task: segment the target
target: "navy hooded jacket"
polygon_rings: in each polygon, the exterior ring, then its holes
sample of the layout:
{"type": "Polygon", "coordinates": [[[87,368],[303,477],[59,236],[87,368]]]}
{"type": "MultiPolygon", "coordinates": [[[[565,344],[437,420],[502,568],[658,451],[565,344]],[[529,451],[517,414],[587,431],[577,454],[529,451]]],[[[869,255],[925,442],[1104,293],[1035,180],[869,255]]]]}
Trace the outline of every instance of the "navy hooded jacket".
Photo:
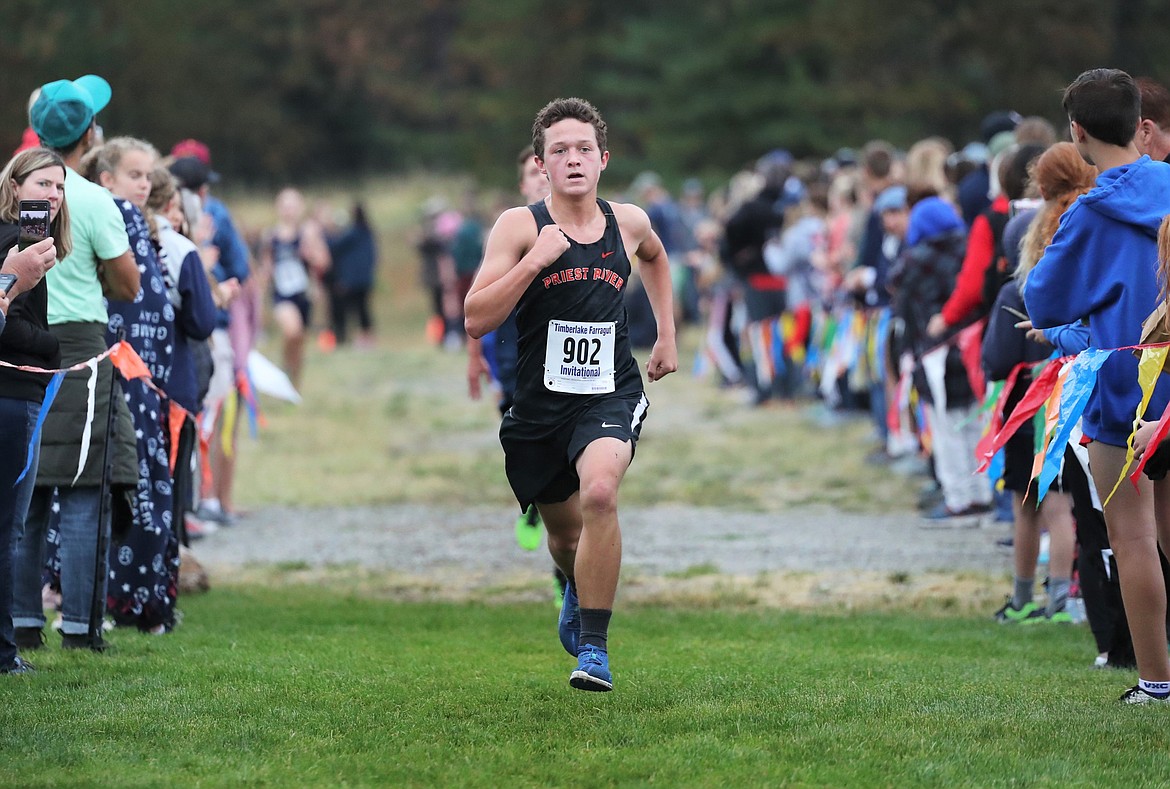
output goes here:
{"type": "MultiPolygon", "coordinates": [[[[1024,294],[1028,313],[1035,327],[1045,329],[1088,318],[1090,347],[1101,349],[1121,348],[1139,343],[1142,323],[1159,302],[1156,238],[1161,219],[1170,212],[1170,165],[1143,157],[1134,162],[1101,172],[1095,188],[1079,198],[1064,214],[1054,238],[1028,278],[1024,294]]],[[[1087,437],[1115,446],[1125,446],[1141,399],[1136,358],[1129,350],[1112,354],[1103,366],[1083,418],[1083,430],[1087,437]]],[[[1170,395],[1170,381],[1161,376],[1146,411],[1145,419],[1159,419],[1170,395]]]]}

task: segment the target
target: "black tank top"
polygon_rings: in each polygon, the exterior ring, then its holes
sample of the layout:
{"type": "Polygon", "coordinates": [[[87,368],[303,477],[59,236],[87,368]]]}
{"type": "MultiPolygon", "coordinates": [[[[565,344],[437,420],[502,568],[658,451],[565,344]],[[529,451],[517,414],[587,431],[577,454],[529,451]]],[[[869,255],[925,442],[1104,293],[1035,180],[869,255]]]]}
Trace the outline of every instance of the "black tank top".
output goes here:
{"type": "Polygon", "coordinates": [[[289,298],[306,292],[310,284],[308,266],[300,252],[301,234],[298,230],[296,236],[289,240],[281,239],[274,234],[271,239],[271,250],[273,262],[272,283],[275,294],[280,297],[289,298]]]}
{"type": "MultiPolygon", "coordinates": [[[[561,422],[599,397],[633,397],[643,390],[642,380],[629,343],[627,319],[623,296],[631,270],[616,219],[609,204],[598,198],[598,204],[606,219],[605,232],[597,242],[581,244],[570,238],[570,248],[558,259],[540,272],[519,300],[516,313],[518,334],[517,387],[512,413],[516,419],[545,424],[561,422]],[[602,394],[576,394],[551,391],[546,384],[545,363],[550,321],[575,321],[614,324],[614,392],[602,394]]],[[[545,202],[528,205],[537,225],[537,232],[553,222],[545,202]]]]}

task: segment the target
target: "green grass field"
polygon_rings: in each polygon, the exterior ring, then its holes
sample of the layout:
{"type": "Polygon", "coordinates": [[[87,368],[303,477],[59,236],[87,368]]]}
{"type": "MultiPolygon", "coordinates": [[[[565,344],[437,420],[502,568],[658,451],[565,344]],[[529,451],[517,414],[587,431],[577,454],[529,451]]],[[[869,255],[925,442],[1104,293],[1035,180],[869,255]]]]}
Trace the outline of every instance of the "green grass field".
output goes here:
{"type": "Polygon", "coordinates": [[[0,683],[3,786],[712,786],[1165,786],[1167,711],[1114,704],[1124,682],[1120,674],[1088,670],[1080,631],[1059,628],[1011,629],[980,619],[887,613],[811,615],[767,611],[634,607],[616,617],[611,644],[616,690],[608,695],[573,691],[566,682],[572,665],[555,637],[555,613],[549,605],[406,604],[349,595],[342,588],[225,586],[184,602],[185,622],[171,637],[118,634],[116,652],[102,656],[45,651],[37,674],[0,683]]]}

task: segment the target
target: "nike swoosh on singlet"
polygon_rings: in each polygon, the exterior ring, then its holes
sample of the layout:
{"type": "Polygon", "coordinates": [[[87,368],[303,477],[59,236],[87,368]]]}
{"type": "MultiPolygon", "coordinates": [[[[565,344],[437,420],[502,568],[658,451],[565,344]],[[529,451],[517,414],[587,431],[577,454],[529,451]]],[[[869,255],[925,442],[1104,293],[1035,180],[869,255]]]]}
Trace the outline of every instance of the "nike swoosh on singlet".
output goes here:
{"type": "Polygon", "coordinates": [[[614,254],[614,251],[610,251],[604,252],[601,254],[601,258],[604,259],[613,254],[614,254]]]}

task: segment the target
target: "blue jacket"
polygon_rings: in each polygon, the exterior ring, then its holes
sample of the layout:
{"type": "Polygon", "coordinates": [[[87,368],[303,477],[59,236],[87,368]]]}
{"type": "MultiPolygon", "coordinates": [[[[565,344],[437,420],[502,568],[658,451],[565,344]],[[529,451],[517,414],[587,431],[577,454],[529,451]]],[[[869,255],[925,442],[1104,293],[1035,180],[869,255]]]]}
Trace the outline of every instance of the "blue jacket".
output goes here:
{"type": "MultiPolygon", "coordinates": [[[[1159,303],[1156,239],[1162,217],[1170,212],[1170,165],[1143,157],[1132,163],[1101,172],[1095,188],[1081,197],[1065,212],[1051,244],[1028,278],[1024,294],[1028,313],[1037,328],[1046,329],[1088,318],[1090,347],[1102,349],[1118,348],[1139,343],[1142,322],[1159,303]]],[[[1103,366],[1083,418],[1083,430],[1087,437],[1115,446],[1125,446],[1140,399],[1136,358],[1127,351],[1112,354],[1103,366]]],[[[1170,397],[1170,380],[1160,379],[1147,410],[1146,419],[1158,419],[1170,397]]]]}
{"type": "Polygon", "coordinates": [[[1079,322],[1042,330],[1043,335],[1048,342],[1055,347],[1060,356],[1070,356],[1078,354],[1089,347],[1089,332],[1088,327],[1079,322]]]}
{"type": "Polygon", "coordinates": [[[1028,339],[1026,330],[1014,327],[1020,319],[1002,308],[1009,307],[1022,311],[1024,306],[1017,282],[1013,279],[1003,285],[989,314],[981,351],[982,366],[988,380],[997,381],[1006,379],[1014,367],[1021,362],[1039,362],[1052,355],[1052,349],[1042,344],[1028,339]]]}
{"type": "Polygon", "coordinates": [[[193,248],[182,260],[177,286],[183,305],[177,309],[174,360],[171,377],[167,391],[170,397],[192,414],[197,414],[203,409],[199,396],[200,386],[195,358],[190,345],[191,341],[204,341],[209,337],[216,325],[217,312],[212,294],[197,251],[193,248]]]}
{"type": "Polygon", "coordinates": [[[340,235],[328,240],[328,244],[332,262],[330,272],[335,286],[347,291],[369,290],[374,284],[374,274],[377,258],[377,251],[374,235],[368,225],[355,224],[340,235]]]}
{"type": "Polygon", "coordinates": [[[890,297],[887,285],[889,272],[893,262],[886,254],[883,245],[885,236],[880,213],[869,211],[861,238],[859,252],[855,267],[870,267],[874,269],[876,276],[874,284],[865,295],[866,306],[884,306],[890,304],[890,297]]]}
{"type": "MultiPolygon", "coordinates": [[[[218,282],[222,282],[235,277],[243,285],[250,273],[248,249],[238,233],[227,208],[222,202],[213,197],[208,197],[203,208],[211,216],[216,228],[211,243],[219,249],[219,260],[212,272],[218,282]]],[[[217,311],[217,327],[226,328],[228,324],[228,312],[225,308],[217,311]]]]}
{"type": "Polygon", "coordinates": [[[987,165],[983,164],[966,175],[960,182],[957,188],[957,195],[964,221],[969,228],[976,218],[992,204],[989,196],[990,180],[990,172],[987,165]]]}
{"type": "MultiPolygon", "coordinates": [[[[1006,306],[1022,311],[1024,303],[1016,280],[1012,279],[1003,284],[989,314],[981,351],[982,367],[989,381],[1004,381],[1016,365],[1022,362],[1039,362],[1052,355],[1051,350],[1045,345],[1028,339],[1026,330],[1014,327],[1020,319],[1002,308],[1006,306]]],[[[1022,399],[1032,381],[1031,371],[1025,369],[1016,380],[1005,401],[1003,416],[1007,417],[1022,399]]],[[[1033,420],[1026,420],[1018,429],[1017,435],[1034,436],[1033,420]]]]}

